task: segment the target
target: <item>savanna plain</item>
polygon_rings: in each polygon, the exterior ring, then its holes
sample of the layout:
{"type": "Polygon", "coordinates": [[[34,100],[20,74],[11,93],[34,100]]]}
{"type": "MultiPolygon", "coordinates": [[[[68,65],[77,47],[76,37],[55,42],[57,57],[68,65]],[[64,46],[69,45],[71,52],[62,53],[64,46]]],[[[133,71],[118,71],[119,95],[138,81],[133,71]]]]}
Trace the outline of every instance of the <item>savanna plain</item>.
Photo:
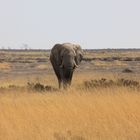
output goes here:
{"type": "Polygon", "coordinates": [[[57,80],[49,60],[50,51],[42,50],[0,50],[0,140],[139,140],[140,138],[140,50],[131,49],[121,50],[114,50],[109,49],[105,50],[84,50],[84,59],[74,73],[72,84],[70,88],[66,90],[59,90],[57,80]]]}

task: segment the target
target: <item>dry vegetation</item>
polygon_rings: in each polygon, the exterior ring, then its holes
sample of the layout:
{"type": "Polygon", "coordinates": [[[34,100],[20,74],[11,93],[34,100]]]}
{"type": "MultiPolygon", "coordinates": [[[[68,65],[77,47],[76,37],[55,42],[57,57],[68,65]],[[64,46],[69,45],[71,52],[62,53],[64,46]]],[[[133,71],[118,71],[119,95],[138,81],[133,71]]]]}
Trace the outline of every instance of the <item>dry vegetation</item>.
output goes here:
{"type": "MultiPolygon", "coordinates": [[[[72,140],[136,140],[140,140],[140,108],[139,110],[140,102],[140,75],[139,70],[140,66],[137,61],[130,62],[115,60],[112,62],[107,62],[99,60],[87,62],[82,62],[80,68],[75,71],[73,79],[72,87],[66,91],[57,89],[57,81],[47,57],[46,61],[44,57],[50,53],[46,52],[45,55],[40,52],[20,52],[22,56],[15,52],[8,52],[7,56],[3,51],[3,57],[0,57],[1,61],[0,66],[0,111],[1,109],[0,118],[0,139],[5,140],[72,140]],[[131,68],[133,71],[129,73],[121,72],[126,68],[131,68]],[[7,62],[8,64],[8,71],[4,69],[7,68],[7,62]]],[[[97,54],[99,58],[103,58],[101,54],[97,54]]],[[[132,52],[126,52],[126,56],[132,52]]],[[[111,53],[107,54],[111,56],[111,53]]],[[[108,55],[103,53],[104,55],[108,55]]]]}

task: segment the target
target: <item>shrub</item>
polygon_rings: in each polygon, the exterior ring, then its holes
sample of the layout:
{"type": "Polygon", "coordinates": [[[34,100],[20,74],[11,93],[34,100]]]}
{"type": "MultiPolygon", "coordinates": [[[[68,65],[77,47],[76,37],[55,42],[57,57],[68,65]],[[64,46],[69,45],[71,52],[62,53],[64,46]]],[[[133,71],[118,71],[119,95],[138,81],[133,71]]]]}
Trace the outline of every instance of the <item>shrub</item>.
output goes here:
{"type": "Polygon", "coordinates": [[[127,68],[122,71],[122,72],[127,73],[132,73],[133,71],[127,68]]]}
{"type": "Polygon", "coordinates": [[[38,82],[39,83],[29,83],[28,81],[27,86],[29,90],[31,90],[40,91],[38,92],[47,91],[57,91],[57,89],[51,86],[47,85],[46,86],[38,82]]]}
{"type": "Polygon", "coordinates": [[[121,86],[125,87],[134,88],[140,89],[140,83],[137,81],[125,79],[121,78],[123,79],[119,79],[115,81],[111,80],[108,80],[104,78],[97,80],[92,80],[86,81],[84,82],[84,86],[86,89],[97,88],[104,88],[114,86],[121,86]]]}

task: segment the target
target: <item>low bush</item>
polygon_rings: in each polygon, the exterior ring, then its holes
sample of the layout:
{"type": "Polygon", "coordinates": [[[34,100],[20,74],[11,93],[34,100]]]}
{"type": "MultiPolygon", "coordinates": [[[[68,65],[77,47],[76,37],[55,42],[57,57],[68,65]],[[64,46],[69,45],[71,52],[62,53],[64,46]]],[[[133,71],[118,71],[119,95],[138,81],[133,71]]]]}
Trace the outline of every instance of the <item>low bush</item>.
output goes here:
{"type": "Polygon", "coordinates": [[[84,86],[86,89],[95,88],[101,88],[105,87],[103,88],[114,86],[120,86],[132,88],[140,89],[140,83],[137,81],[125,79],[121,78],[123,79],[119,79],[115,81],[111,80],[108,80],[104,78],[98,80],[94,80],[84,81],[84,86]]]}

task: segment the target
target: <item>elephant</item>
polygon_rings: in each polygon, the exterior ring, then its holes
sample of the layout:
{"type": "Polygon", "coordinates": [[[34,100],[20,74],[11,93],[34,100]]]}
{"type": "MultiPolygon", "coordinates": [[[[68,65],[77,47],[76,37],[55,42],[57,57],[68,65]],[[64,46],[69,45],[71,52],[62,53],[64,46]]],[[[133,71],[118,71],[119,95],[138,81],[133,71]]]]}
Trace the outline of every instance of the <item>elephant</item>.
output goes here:
{"type": "Polygon", "coordinates": [[[70,43],[64,43],[62,44],[55,44],[51,50],[50,57],[50,61],[51,63],[58,80],[59,85],[59,89],[61,89],[63,87],[65,89],[71,85],[71,83],[73,75],[74,70],[76,69],[82,60],[83,56],[83,51],[80,45],[78,45],[70,43]]]}

